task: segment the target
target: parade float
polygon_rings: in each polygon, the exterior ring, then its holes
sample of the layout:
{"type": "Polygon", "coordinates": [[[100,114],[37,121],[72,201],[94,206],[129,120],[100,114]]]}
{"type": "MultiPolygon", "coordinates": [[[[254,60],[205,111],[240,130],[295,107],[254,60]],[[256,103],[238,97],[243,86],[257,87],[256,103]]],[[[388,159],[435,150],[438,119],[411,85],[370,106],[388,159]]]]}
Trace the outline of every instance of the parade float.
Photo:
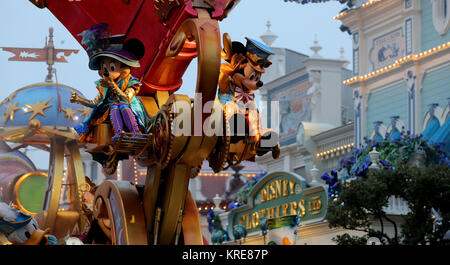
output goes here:
{"type": "MultiPolygon", "coordinates": [[[[14,54],[8,61],[23,61],[46,62],[48,73],[45,78],[45,82],[32,84],[18,89],[14,91],[0,103],[0,114],[2,118],[0,122],[1,160],[2,174],[0,180],[1,185],[0,196],[3,201],[9,203],[13,210],[18,211],[17,218],[22,219],[27,223],[34,223],[48,232],[50,231],[59,240],[73,233],[78,234],[89,228],[89,222],[82,208],[83,194],[87,189],[81,156],[80,155],[78,138],[73,128],[77,124],[78,120],[89,114],[89,110],[69,102],[71,91],[78,91],[73,88],[57,82],[55,63],[67,63],[66,57],[79,50],[55,49],[53,39],[53,28],[49,28],[49,35],[43,48],[2,47],[2,50],[14,54]],[[25,153],[29,148],[48,152],[49,160],[49,169],[37,169],[32,161],[25,153]],[[33,57],[21,56],[23,52],[37,55],[33,57]]],[[[12,228],[2,214],[3,228],[7,227],[6,232],[12,228]]],[[[16,227],[23,230],[28,231],[23,227],[16,227]]],[[[39,244],[39,240],[32,242],[39,244]]],[[[6,212],[11,211],[4,207],[6,212]]]]}
{"type": "Polygon", "coordinates": [[[91,226],[89,232],[103,234],[111,244],[203,244],[197,207],[188,189],[189,180],[196,177],[204,159],[208,160],[212,169],[217,172],[271,151],[274,159],[280,154],[276,132],[262,129],[259,123],[259,114],[253,103],[254,96],[252,92],[263,85],[259,79],[270,64],[268,57],[273,52],[261,43],[248,38],[246,44],[232,42],[229,34],[224,34],[222,41],[218,22],[225,18],[238,2],[234,0],[206,1],[141,1],[113,0],[106,5],[101,1],[75,1],[31,0],[38,8],[48,8],[83,46],[90,56],[90,69],[99,71],[102,78],[97,85],[99,92],[98,99],[88,100],[74,89],[60,84],[39,84],[20,89],[14,96],[31,96],[36,102],[7,102],[13,115],[4,114],[7,118],[2,127],[2,140],[40,147],[50,152],[50,164],[42,211],[35,216],[42,229],[50,228],[58,238],[71,229],[65,226],[77,227],[80,234],[87,224],[91,226]],[[88,150],[102,165],[106,173],[116,172],[118,161],[131,157],[147,169],[145,185],[140,186],[124,181],[107,180],[97,186],[85,179],[79,152],[79,143],[91,144],[88,150]],[[182,76],[194,57],[198,60],[196,98],[176,93],[182,83],[182,76]],[[71,207],[66,211],[57,211],[63,175],[63,160],[66,155],[69,183],[72,188],[71,207]],[[112,92],[130,107],[131,113],[124,107],[106,109],[111,119],[91,119],[100,106],[112,92]],[[86,110],[87,131],[74,131],[84,121],[71,119],[75,109],[86,110]],[[126,73],[126,82],[114,82],[122,79],[110,79],[118,67],[126,73]],[[93,207],[91,213],[83,200],[86,194],[91,194],[93,207]],[[121,119],[113,119],[115,111],[120,111],[121,119]],[[223,97],[220,101],[216,99],[218,87],[223,97]],[[138,126],[133,126],[133,117],[138,121],[138,126]],[[84,132],[89,132],[89,137],[83,137],[84,132]],[[221,58],[226,61],[221,67],[221,58]],[[134,109],[141,106],[139,113],[134,109]]]}

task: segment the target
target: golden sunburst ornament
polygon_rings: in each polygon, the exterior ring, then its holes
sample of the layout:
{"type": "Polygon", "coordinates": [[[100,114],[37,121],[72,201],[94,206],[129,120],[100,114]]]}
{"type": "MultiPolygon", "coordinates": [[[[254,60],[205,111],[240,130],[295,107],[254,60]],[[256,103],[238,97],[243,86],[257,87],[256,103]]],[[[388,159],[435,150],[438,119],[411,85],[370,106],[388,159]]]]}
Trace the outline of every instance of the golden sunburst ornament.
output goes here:
{"type": "Polygon", "coordinates": [[[47,109],[53,106],[54,105],[46,105],[54,98],[52,97],[43,102],[39,102],[41,101],[39,100],[34,104],[25,104],[25,106],[29,109],[24,113],[26,114],[32,112],[34,112],[33,113],[30,118],[31,121],[35,116],[39,114],[43,116],[46,116],[44,112],[47,109]]]}
{"type": "Polygon", "coordinates": [[[92,110],[93,109],[85,107],[81,109],[76,110],[80,112],[80,115],[86,118],[91,114],[92,110]]]}
{"type": "Polygon", "coordinates": [[[8,119],[9,120],[13,121],[14,119],[14,113],[18,110],[23,108],[18,107],[18,102],[13,103],[15,104],[11,103],[7,104],[9,105],[5,105],[5,109],[6,109],[3,115],[4,115],[4,123],[7,123],[8,119]]]}
{"type": "Polygon", "coordinates": [[[74,114],[79,110],[73,110],[72,108],[68,107],[66,108],[61,109],[65,112],[65,116],[68,121],[73,120],[74,120],[74,114]]]}

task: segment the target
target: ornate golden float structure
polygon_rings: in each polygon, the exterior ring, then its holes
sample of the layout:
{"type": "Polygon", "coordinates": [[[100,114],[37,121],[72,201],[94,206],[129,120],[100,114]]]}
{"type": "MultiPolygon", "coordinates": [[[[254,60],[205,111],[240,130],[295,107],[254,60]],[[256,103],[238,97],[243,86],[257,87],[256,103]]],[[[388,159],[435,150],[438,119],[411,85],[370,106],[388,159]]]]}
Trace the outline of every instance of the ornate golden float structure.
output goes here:
{"type": "MultiPolygon", "coordinates": [[[[112,33],[118,33],[143,40],[147,53],[141,61],[141,68],[132,73],[143,83],[139,96],[151,121],[145,138],[137,138],[125,133],[112,142],[110,124],[100,124],[96,129],[96,147],[88,151],[107,155],[108,159],[105,169],[109,173],[114,172],[117,166],[117,157],[123,154],[133,156],[140,165],[148,168],[145,185],[141,188],[124,181],[107,180],[95,188],[95,194],[93,214],[106,234],[113,244],[203,244],[199,217],[196,205],[188,189],[189,179],[197,176],[203,160],[208,159],[214,171],[218,172],[228,167],[271,151],[277,158],[278,144],[268,148],[259,147],[261,136],[258,128],[246,128],[245,135],[235,136],[230,128],[231,114],[215,99],[220,69],[222,47],[218,21],[224,19],[238,0],[170,0],[136,1],[112,0],[100,10],[103,1],[88,1],[74,2],[54,0],[31,0],[37,7],[49,9],[69,30],[80,41],[76,35],[95,23],[106,22],[110,25],[112,33]],[[181,78],[190,62],[197,57],[198,63],[196,93],[201,93],[201,97],[192,98],[174,93],[181,85],[181,78]],[[182,127],[189,127],[187,134],[177,134],[179,124],[175,121],[190,121],[182,127]],[[113,12],[111,8],[124,11],[113,18],[107,12],[113,12]],[[66,10],[76,11],[77,19],[68,14],[66,10]],[[219,134],[214,133],[218,127],[222,128],[219,134]],[[257,130],[254,136],[248,132],[257,130]]],[[[58,154],[62,154],[65,146],[67,150],[72,150],[71,157],[76,157],[76,143],[63,141],[56,135],[52,140],[52,172],[59,170],[58,154]]],[[[79,166],[75,159],[69,170],[77,177],[79,166]]],[[[47,216],[48,223],[54,222],[55,216],[47,216]]],[[[55,182],[52,189],[58,189],[61,184],[55,182]]],[[[80,191],[84,182],[80,179],[78,183],[80,191]]]]}

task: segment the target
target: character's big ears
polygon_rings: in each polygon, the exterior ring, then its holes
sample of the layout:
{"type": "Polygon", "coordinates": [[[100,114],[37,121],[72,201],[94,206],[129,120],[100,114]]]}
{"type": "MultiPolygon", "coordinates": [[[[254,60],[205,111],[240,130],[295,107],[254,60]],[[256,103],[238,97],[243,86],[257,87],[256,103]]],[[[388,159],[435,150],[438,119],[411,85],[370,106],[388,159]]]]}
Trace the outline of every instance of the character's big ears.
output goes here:
{"type": "Polygon", "coordinates": [[[241,54],[246,55],[247,51],[246,47],[240,42],[236,41],[233,41],[232,44],[232,53],[235,54],[241,54]]]}
{"type": "Polygon", "coordinates": [[[228,33],[224,33],[223,36],[223,49],[221,53],[221,57],[226,61],[228,61],[231,59],[232,55],[232,43],[231,38],[228,33]]]}
{"type": "Polygon", "coordinates": [[[224,33],[223,36],[223,49],[221,53],[221,58],[228,62],[232,61],[231,60],[231,57],[235,54],[241,54],[246,55],[246,48],[241,42],[235,41],[232,42],[230,37],[228,33],[224,33]]]}
{"type": "Polygon", "coordinates": [[[144,57],[145,52],[145,48],[143,44],[140,40],[134,38],[126,41],[125,42],[122,49],[128,51],[137,57],[137,60],[139,60],[144,57]]]}

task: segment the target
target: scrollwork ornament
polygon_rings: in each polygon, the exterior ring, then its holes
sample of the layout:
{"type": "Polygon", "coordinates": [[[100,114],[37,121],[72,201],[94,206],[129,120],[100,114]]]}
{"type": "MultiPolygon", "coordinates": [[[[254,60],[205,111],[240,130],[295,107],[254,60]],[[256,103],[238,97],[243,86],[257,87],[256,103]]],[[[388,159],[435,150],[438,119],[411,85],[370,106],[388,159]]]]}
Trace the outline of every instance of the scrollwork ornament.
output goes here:
{"type": "Polygon", "coordinates": [[[154,9],[162,24],[165,25],[172,10],[174,8],[181,6],[181,3],[177,0],[153,0],[154,4],[154,9]]]}

